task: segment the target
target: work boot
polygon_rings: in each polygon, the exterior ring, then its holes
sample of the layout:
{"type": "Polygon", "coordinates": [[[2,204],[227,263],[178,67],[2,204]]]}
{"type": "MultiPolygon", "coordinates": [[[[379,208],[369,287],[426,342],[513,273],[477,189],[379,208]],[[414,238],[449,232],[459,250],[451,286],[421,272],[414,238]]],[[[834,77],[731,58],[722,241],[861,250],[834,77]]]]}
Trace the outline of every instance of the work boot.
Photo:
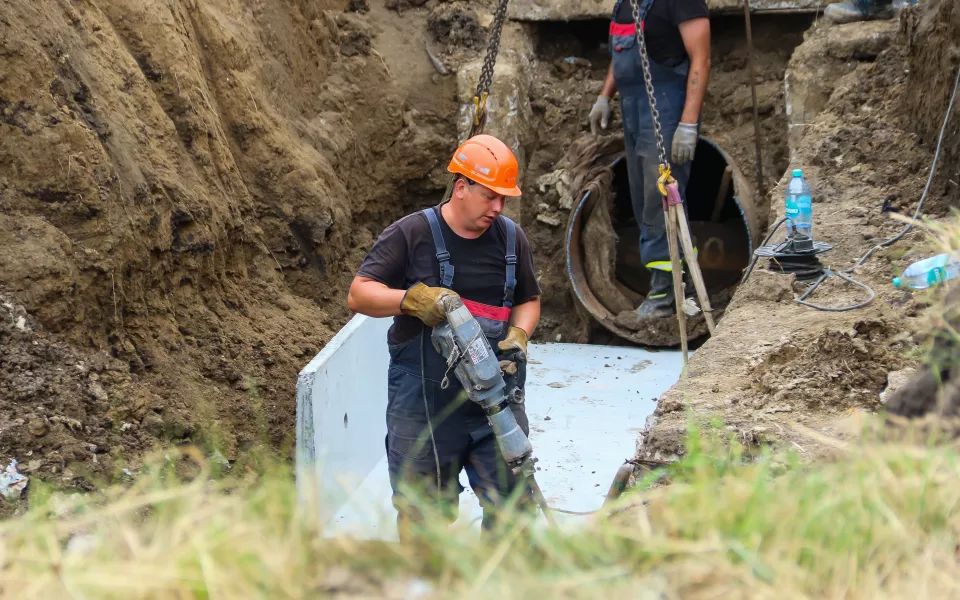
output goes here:
{"type": "Polygon", "coordinates": [[[672,272],[652,268],[650,290],[641,305],[635,312],[640,320],[654,320],[669,317],[676,314],[675,297],[673,289],[672,272]]]}
{"type": "Polygon", "coordinates": [[[895,11],[890,0],[854,0],[849,2],[829,4],[824,11],[824,17],[836,23],[846,23],[869,20],[890,19],[895,15],[895,11]]]}

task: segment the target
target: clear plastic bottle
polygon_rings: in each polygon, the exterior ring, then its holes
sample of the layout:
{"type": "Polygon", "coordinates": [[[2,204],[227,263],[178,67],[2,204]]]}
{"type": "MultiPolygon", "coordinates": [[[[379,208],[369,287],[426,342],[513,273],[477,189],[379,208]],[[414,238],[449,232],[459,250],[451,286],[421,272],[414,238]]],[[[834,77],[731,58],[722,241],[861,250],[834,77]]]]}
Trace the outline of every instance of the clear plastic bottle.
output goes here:
{"type": "Polygon", "coordinates": [[[940,283],[957,277],[960,273],[960,258],[956,254],[944,253],[911,264],[900,277],[893,277],[893,285],[899,288],[906,286],[916,289],[924,289],[940,283]]]}
{"type": "Polygon", "coordinates": [[[786,211],[786,227],[788,239],[809,241],[813,239],[812,234],[812,192],[810,187],[803,177],[801,168],[792,171],[792,178],[787,186],[785,197],[786,211]]]}

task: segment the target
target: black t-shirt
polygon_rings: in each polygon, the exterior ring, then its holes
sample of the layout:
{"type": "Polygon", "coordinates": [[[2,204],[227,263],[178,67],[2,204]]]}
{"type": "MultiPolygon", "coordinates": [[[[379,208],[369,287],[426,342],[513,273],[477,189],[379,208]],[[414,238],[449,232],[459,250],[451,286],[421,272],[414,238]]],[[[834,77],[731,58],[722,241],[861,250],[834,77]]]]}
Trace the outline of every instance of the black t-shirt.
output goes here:
{"type": "MultiPolygon", "coordinates": [[[[688,20],[709,16],[706,0],[654,0],[645,18],[644,32],[648,54],[651,60],[668,67],[674,67],[686,60],[687,54],[678,26],[688,20]]],[[[632,0],[623,0],[615,16],[615,23],[626,24],[634,22],[632,4],[632,0]]],[[[640,4],[643,0],[637,0],[640,4]]]]}
{"type": "MultiPolygon", "coordinates": [[[[382,232],[358,270],[358,275],[376,280],[393,289],[407,289],[421,281],[430,286],[440,286],[439,265],[429,224],[425,216],[418,212],[394,222],[382,232]]],[[[454,272],[452,289],[464,298],[492,306],[502,306],[506,277],[506,226],[500,218],[477,239],[462,238],[451,229],[437,210],[442,233],[454,272]]],[[[514,294],[514,305],[522,304],[540,295],[541,291],[535,276],[532,253],[527,238],[518,224],[516,228],[517,281],[514,294]]],[[[396,316],[388,334],[388,343],[397,344],[410,340],[420,332],[423,326],[420,320],[410,315],[396,316]]]]}

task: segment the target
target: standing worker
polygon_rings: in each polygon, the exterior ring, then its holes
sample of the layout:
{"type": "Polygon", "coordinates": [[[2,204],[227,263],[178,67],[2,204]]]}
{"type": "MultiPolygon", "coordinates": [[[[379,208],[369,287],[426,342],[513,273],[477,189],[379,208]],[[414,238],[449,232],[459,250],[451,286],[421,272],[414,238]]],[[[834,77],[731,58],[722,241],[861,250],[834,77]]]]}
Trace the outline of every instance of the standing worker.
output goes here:
{"type": "Polygon", "coordinates": [[[491,530],[498,511],[516,490],[519,509],[535,507],[524,478],[515,476],[505,463],[482,406],[468,400],[460,383],[431,342],[432,328],[447,319],[440,300],[447,295],[459,295],[484,332],[501,361],[512,411],[525,434],[530,432],[523,404],[527,341],[540,319],[540,290],[535,274],[531,249],[521,228],[502,214],[506,197],[519,197],[517,159],[501,140],[483,133],[467,140],[457,149],[447,169],[456,176],[450,201],[403,217],[383,231],[361,265],[348,293],[349,309],[373,317],[395,317],[387,337],[389,355],[386,451],[400,537],[405,540],[411,524],[423,521],[423,515],[403,493],[407,484],[437,502],[451,522],[457,519],[457,499],[462,490],[458,475],[463,468],[483,508],[482,530],[491,530]],[[448,376],[445,390],[440,383],[448,376]]]}
{"type": "MultiPolygon", "coordinates": [[[[589,115],[591,130],[595,133],[608,125],[611,113],[610,99],[619,90],[630,190],[634,214],[640,227],[640,248],[642,261],[651,274],[650,291],[636,312],[642,321],[675,315],[675,303],[662,197],[657,186],[659,161],[657,145],[638,47],[632,0],[616,0],[610,27],[610,43],[612,59],[602,90],[589,115]]],[[[636,0],[640,5],[640,20],[643,27],[652,81],[665,149],[682,198],[686,199],[685,192],[699,134],[701,111],[710,69],[710,26],[706,0],[636,0]]],[[[684,276],[689,288],[689,280],[685,272],[684,276]]]]}

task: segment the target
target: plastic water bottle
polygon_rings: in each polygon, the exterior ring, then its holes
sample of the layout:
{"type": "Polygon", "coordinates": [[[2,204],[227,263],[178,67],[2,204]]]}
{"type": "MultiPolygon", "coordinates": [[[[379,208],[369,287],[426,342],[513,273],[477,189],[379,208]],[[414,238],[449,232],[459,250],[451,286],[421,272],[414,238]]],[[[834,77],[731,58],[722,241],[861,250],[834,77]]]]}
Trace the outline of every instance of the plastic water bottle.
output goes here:
{"type": "Polygon", "coordinates": [[[956,277],[960,274],[960,259],[956,254],[943,253],[911,264],[900,277],[893,277],[893,286],[900,288],[905,285],[915,289],[924,289],[956,277]]]}
{"type": "Polygon", "coordinates": [[[799,241],[812,241],[812,192],[810,187],[803,178],[801,169],[795,169],[792,173],[792,178],[788,184],[785,196],[787,238],[799,241]]]}

